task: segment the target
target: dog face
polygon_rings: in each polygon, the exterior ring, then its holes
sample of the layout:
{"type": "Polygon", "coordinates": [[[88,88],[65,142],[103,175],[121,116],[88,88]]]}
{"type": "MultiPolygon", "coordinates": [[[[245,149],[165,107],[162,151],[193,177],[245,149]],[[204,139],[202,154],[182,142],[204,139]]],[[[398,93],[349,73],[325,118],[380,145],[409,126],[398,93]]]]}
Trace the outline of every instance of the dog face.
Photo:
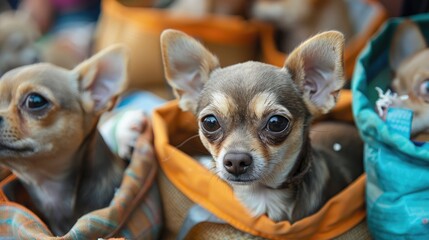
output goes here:
{"type": "Polygon", "coordinates": [[[0,15],[0,76],[9,70],[21,66],[36,63],[39,59],[39,53],[35,45],[35,42],[40,34],[37,29],[37,28],[28,16],[20,12],[5,12],[0,15]]]}
{"type": "Polygon", "coordinates": [[[258,183],[274,187],[279,186],[286,178],[302,149],[303,143],[308,139],[308,129],[311,118],[326,113],[335,105],[338,92],[344,83],[343,70],[343,36],[337,32],[328,32],[320,34],[305,42],[291,53],[283,68],[279,68],[258,62],[248,62],[220,68],[217,59],[198,42],[185,34],[174,30],[166,30],[161,37],[161,44],[166,77],[178,98],[180,107],[185,111],[192,111],[198,118],[200,139],[213,157],[212,170],[232,185],[244,185],[258,183]]]}
{"type": "Polygon", "coordinates": [[[112,107],[116,97],[124,87],[126,76],[125,60],[122,47],[113,47],[101,52],[70,71],[45,63],[31,65],[18,68],[8,72],[0,80],[0,163],[14,170],[32,171],[32,166],[38,169],[62,169],[73,164],[70,160],[74,158],[77,150],[81,145],[85,137],[91,133],[95,127],[100,114],[112,107]],[[61,159],[58,161],[50,161],[53,159],[61,159]]]}
{"type": "Polygon", "coordinates": [[[404,100],[395,102],[394,106],[408,108],[414,110],[414,116],[412,126],[412,135],[422,132],[428,132],[429,128],[429,123],[427,120],[429,117],[429,63],[427,60],[429,56],[429,51],[425,39],[418,26],[412,22],[407,20],[402,23],[397,29],[393,38],[390,50],[390,65],[395,74],[394,80],[392,82],[392,86],[399,95],[406,95],[409,97],[404,100]]]}

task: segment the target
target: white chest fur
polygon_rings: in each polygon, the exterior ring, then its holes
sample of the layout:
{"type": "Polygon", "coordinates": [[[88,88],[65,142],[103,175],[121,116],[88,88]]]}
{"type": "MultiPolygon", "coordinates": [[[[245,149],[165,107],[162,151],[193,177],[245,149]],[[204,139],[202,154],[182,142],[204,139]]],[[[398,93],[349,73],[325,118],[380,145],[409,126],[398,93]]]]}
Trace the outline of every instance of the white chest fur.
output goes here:
{"type": "Polygon", "coordinates": [[[252,185],[237,185],[233,186],[235,193],[237,197],[249,210],[254,216],[259,216],[265,214],[267,214],[269,218],[275,221],[278,221],[286,219],[290,219],[295,203],[293,199],[294,194],[291,190],[283,189],[272,189],[262,185],[258,184],[254,184],[252,185]]]}

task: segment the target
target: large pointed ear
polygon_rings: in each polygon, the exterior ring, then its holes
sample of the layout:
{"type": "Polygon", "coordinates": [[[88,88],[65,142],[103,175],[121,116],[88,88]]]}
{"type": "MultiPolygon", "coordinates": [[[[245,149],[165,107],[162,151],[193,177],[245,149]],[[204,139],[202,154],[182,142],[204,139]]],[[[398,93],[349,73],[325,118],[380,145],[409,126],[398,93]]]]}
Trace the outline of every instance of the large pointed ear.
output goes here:
{"type": "Polygon", "coordinates": [[[125,48],[121,45],[114,45],[103,50],[87,60],[75,67],[72,71],[78,75],[79,87],[83,104],[85,111],[97,114],[100,114],[111,109],[114,105],[119,94],[123,92],[127,83],[127,72],[128,60],[125,48]]]}
{"type": "Polygon", "coordinates": [[[291,74],[294,82],[303,93],[304,100],[308,108],[314,117],[326,113],[335,106],[339,91],[343,86],[345,82],[343,62],[344,44],[344,36],[340,32],[334,31],[329,31],[317,35],[304,42],[289,55],[285,63],[285,67],[291,74]]]}
{"type": "Polygon", "coordinates": [[[198,41],[182,32],[174,30],[165,30],[161,35],[161,48],[164,66],[165,76],[168,82],[173,89],[176,96],[179,100],[179,105],[183,111],[191,111],[195,113],[197,105],[197,100],[203,88],[204,84],[208,81],[210,73],[215,69],[219,67],[219,60],[212,54],[198,41]]]}
{"type": "Polygon", "coordinates": [[[406,20],[397,27],[395,32],[391,43],[389,55],[389,63],[392,70],[397,70],[402,61],[427,47],[425,39],[419,28],[415,23],[410,20],[406,20]]]}

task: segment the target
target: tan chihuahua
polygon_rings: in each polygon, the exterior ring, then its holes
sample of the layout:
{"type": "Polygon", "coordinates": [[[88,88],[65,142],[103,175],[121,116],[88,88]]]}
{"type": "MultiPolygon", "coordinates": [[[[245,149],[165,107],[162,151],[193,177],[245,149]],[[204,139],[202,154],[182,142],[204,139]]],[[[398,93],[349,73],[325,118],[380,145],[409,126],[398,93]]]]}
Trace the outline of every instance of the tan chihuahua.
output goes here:
{"type": "Polygon", "coordinates": [[[118,95],[125,87],[127,76],[127,62],[123,47],[115,46],[102,51],[70,71],[50,64],[44,63],[21,67],[8,72],[0,80],[0,164],[12,170],[16,175],[29,193],[33,205],[32,209],[48,224],[54,234],[62,235],[69,231],[78,218],[90,211],[108,206],[116,189],[120,184],[124,168],[124,162],[111,152],[97,131],[97,123],[102,113],[112,108],[118,95]]]}
{"type": "Polygon", "coordinates": [[[7,11],[0,14],[0,76],[11,69],[25,65],[36,63],[40,60],[40,53],[35,44],[40,35],[40,33],[37,27],[26,14],[20,11],[7,11]]]}
{"type": "Polygon", "coordinates": [[[344,84],[343,65],[344,38],[341,33],[333,31],[320,34],[306,41],[290,54],[283,68],[252,61],[221,68],[218,59],[207,50],[197,41],[181,32],[173,30],[165,30],[161,36],[161,45],[166,77],[179,99],[181,109],[195,113],[199,123],[199,134],[202,142],[213,157],[210,168],[222,179],[231,185],[236,196],[250,211],[255,217],[266,213],[273,221],[288,220],[294,222],[315,212],[331,197],[356,178],[362,171],[362,160],[357,161],[346,158],[351,152],[338,154],[323,147],[310,145],[310,125],[313,118],[326,113],[335,105],[339,91],[344,84]]]}
{"type": "MultiPolygon", "coordinates": [[[[412,136],[414,137],[419,134],[429,134],[429,60],[429,50],[424,37],[418,26],[409,19],[400,24],[394,34],[390,49],[390,66],[393,71],[395,76],[392,82],[392,88],[398,97],[391,98],[390,101],[384,108],[391,106],[407,108],[413,110],[414,114],[412,125],[412,136]]],[[[425,138],[419,140],[429,140],[426,136],[425,138]]]]}

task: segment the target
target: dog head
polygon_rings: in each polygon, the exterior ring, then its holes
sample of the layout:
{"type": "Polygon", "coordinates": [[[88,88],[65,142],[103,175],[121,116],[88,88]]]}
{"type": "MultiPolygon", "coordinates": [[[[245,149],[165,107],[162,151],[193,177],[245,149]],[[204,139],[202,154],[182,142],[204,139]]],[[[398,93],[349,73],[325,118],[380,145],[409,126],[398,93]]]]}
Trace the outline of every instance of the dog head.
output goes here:
{"type": "Polygon", "coordinates": [[[36,26],[25,13],[9,11],[0,14],[0,76],[9,70],[21,66],[35,63],[39,61],[39,53],[35,45],[35,42],[40,35],[40,34],[36,26]]]}
{"type": "Polygon", "coordinates": [[[429,116],[429,63],[427,60],[429,57],[429,51],[425,39],[418,26],[409,19],[400,24],[395,32],[391,43],[389,56],[390,66],[395,75],[392,84],[393,89],[399,95],[406,95],[409,97],[397,103],[398,107],[404,107],[414,110],[414,116],[412,126],[412,131],[413,135],[422,132],[428,131],[429,127],[429,123],[427,120],[429,116]]]}
{"type": "Polygon", "coordinates": [[[24,66],[7,72],[0,80],[0,163],[18,172],[23,171],[32,171],[32,167],[39,169],[62,169],[73,164],[70,160],[74,159],[77,149],[81,148],[84,139],[92,133],[101,114],[112,107],[118,95],[124,87],[126,82],[126,61],[123,48],[114,46],[99,53],[82,63],[71,71],[45,63],[24,66]]]}
{"type": "Polygon", "coordinates": [[[185,111],[192,111],[198,119],[200,138],[213,157],[213,170],[223,179],[232,184],[248,184],[257,182],[270,186],[277,187],[284,181],[291,170],[308,138],[308,129],[311,119],[327,112],[335,105],[338,93],[344,84],[343,67],[343,57],[344,39],[341,33],[332,31],[320,34],[306,41],[290,54],[283,68],[279,68],[259,62],[248,62],[221,68],[218,59],[194,39],[181,32],[167,29],[161,36],[161,45],[166,77],[179,101],[180,108],[185,111]]]}

